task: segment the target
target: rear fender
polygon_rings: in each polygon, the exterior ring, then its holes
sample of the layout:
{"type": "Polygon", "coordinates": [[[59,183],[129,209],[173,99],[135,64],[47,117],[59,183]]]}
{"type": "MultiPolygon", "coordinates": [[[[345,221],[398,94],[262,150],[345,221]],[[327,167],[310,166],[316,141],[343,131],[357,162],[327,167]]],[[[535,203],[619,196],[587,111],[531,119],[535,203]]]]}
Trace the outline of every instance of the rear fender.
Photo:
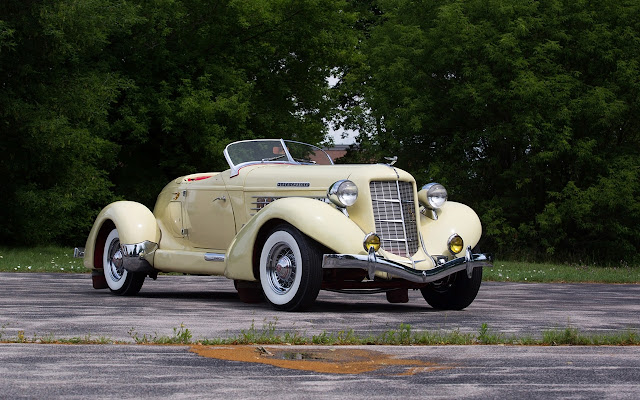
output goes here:
{"type": "MultiPolygon", "coordinates": [[[[136,244],[148,241],[158,244],[160,241],[161,233],[154,215],[147,207],[137,202],[125,201],[119,201],[107,205],[98,215],[91,230],[86,243],[83,263],[86,268],[93,269],[102,269],[102,254],[105,238],[113,227],[117,228],[121,244],[136,244]]],[[[144,257],[153,266],[153,252],[144,257]]]]}
{"type": "Polygon", "coordinates": [[[238,233],[229,248],[225,276],[232,279],[255,281],[254,270],[254,265],[258,260],[262,244],[269,229],[281,222],[287,222],[315,241],[338,253],[349,254],[365,254],[362,244],[365,234],[358,226],[341,212],[332,206],[316,199],[291,197],[277,200],[260,210],[238,233]]]}

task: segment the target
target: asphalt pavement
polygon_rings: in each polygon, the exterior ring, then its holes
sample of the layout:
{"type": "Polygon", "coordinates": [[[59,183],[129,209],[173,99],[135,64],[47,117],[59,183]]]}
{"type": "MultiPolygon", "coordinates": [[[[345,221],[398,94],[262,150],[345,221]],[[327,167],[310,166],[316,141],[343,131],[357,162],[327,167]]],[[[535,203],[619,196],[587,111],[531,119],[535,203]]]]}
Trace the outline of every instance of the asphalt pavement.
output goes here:
{"type": "Polygon", "coordinates": [[[28,336],[51,335],[57,337],[93,336],[130,341],[132,327],[137,333],[171,336],[174,328],[182,324],[193,333],[194,338],[230,337],[250,328],[262,329],[266,325],[280,332],[296,332],[309,336],[324,332],[337,332],[351,329],[357,334],[380,333],[408,323],[415,330],[477,332],[484,322],[494,332],[518,335],[540,335],[543,330],[573,327],[584,333],[605,333],[629,329],[640,330],[640,285],[502,283],[484,282],[476,299],[467,309],[460,311],[438,311],[428,306],[418,291],[410,291],[410,302],[405,304],[389,304],[384,294],[368,295],[350,295],[321,291],[315,306],[310,311],[292,313],[275,311],[267,303],[247,304],[239,300],[232,281],[219,277],[197,276],[161,276],[155,281],[147,279],[138,297],[113,296],[108,290],[93,290],[89,276],[84,274],[52,274],[0,273],[0,329],[4,328],[4,335],[15,336],[19,330],[28,336]]]}
{"type": "MultiPolygon", "coordinates": [[[[614,398],[637,399],[640,393],[640,347],[448,346],[377,346],[347,347],[254,346],[211,349],[205,346],[142,346],[133,344],[71,345],[0,343],[0,398],[256,398],[419,398],[614,398]]],[[[430,308],[417,292],[411,292],[409,304],[388,304],[384,295],[352,296],[322,291],[314,308],[304,313],[276,312],[265,303],[248,305],[239,301],[232,282],[220,277],[164,276],[145,282],[139,297],[115,297],[105,290],[93,290],[89,275],[0,273],[0,340],[17,337],[98,338],[134,343],[133,335],[172,336],[180,325],[190,330],[194,339],[228,337],[241,334],[252,326],[305,335],[352,330],[357,334],[380,333],[407,323],[414,330],[476,332],[484,322],[493,333],[539,336],[545,329],[573,327],[584,333],[607,333],[640,329],[640,285],[484,283],[475,302],[463,311],[437,311],[430,308]]]]}

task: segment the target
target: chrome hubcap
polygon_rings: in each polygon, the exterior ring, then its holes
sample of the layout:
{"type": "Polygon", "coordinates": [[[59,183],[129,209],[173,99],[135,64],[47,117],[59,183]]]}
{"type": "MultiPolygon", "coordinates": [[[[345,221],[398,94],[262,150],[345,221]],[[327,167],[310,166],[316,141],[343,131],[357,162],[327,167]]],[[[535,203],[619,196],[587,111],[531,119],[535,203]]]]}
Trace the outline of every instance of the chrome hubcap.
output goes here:
{"type": "Polygon", "coordinates": [[[123,260],[123,255],[120,246],[119,240],[115,239],[110,243],[108,252],[109,266],[110,273],[114,281],[119,281],[122,277],[124,273],[123,260]]]}
{"type": "Polygon", "coordinates": [[[286,294],[291,288],[295,280],[297,269],[295,257],[289,246],[284,243],[278,243],[271,248],[267,265],[267,274],[270,286],[273,291],[279,294],[286,294]]]}
{"type": "Polygon", "coordinates": [[[286,281],[290,278],[293,273],[293,264],[291,260],[290,260],[288,256],[282,256],[278,261],[276,265],[275,272],[277,275],[279,280],[286,281]]]}

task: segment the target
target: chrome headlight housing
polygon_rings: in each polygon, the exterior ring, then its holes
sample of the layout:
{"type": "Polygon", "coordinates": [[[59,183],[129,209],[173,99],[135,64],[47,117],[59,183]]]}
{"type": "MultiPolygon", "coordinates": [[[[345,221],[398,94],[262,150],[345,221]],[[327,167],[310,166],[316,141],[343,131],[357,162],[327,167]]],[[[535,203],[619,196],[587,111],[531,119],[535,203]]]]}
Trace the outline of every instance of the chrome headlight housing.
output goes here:
{"type": "Polygon", "coordinates": [[[453,255],[458,254],[464,249],[464,241],[461,236],[456,233],[452,235],[451,235],[448,240],[447,242],[447,246],[449,250],[453,255]]]}
{"type": "Polygon", "coordinates": [[[421,204],[426,207],[432,210],[439,209],[446,203],[448,195],[446,190],[443,185],[434,182],[423,186],[421,190],[418,193],[418,199],[421,204]]]}
{"type": "Polygon", "coordinates": [[[340,180],[331,185],[327,193],[327,196],[331,202],[340,207],[344,208],[352,205],[356,202],[358,195],[358,189],[354,182],[347,180],[340,180]]]}
{"type": "Polygon", "coordinates": [[[380,249],[381,243],[381,239],[376,233],[372,232],[368,234],[364,238],[363,242],[363,246],[365,250],[365,251],[370,252],[372,248],[374,252],[376,252],[380,249]]]}

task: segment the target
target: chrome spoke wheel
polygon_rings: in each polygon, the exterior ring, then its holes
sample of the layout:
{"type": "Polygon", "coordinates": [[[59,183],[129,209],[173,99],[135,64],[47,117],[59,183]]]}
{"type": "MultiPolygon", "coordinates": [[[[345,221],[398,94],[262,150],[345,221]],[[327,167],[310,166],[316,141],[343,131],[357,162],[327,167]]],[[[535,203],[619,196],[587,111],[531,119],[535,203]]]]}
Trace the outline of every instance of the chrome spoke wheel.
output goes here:
{"type": "Polygon", "coordinates": [[[104,272],[104,276],[107,284],[112,293],[122,295],[135,295],[140,291],[146,275],[143,273],[138,273],[129,271],[124,268],[124,255],[121,248],[119,235],[117,229],[112,229],[107,236],[105,241],[102,256],[102,264],[104,272]]]}
{"type": "Polygon", "coordinates": [[[129,274],[127,270],[124,269],[123,256],[120,245],[119,235],[117,229],[112,229],[108,235],[105,242],[103,254],[103,261],[104,275],[108,285],[112,291],[121,291],[126,282],[129,274]]]}
{"type": "Polygon", "coordinates": [[[286,224],[278,225],[269,235],[264,243],[260,254],[259,271],[260,282],[265,299],[278,310],[291,311],[301,310],[309,307],[315,300],[319,292],[322,281],[322,269],[321,265],[322,255],[319,251],[317,246],[293,226],[286,224]]]}
{"type": "Polygon", "coordinates": [[[289,246],[283,242],[279,242],[271,250],[268,257],[267,266],[267,276],[269,285],[274,292],[282,295],[288,292],[294,284],[297,272],[297,264],[295,255],[289,246]]]}
{"type": "Polygon", "coordinates": [[[125,271],[123,265],[123,257],[120,245],[119,239],[117,237],[108,244],[108,252],[107,256],[108,264],[105,268],[108,269],[108,273],[110,274],[113,281],[120,281],[124,277],[125,271]]]}

